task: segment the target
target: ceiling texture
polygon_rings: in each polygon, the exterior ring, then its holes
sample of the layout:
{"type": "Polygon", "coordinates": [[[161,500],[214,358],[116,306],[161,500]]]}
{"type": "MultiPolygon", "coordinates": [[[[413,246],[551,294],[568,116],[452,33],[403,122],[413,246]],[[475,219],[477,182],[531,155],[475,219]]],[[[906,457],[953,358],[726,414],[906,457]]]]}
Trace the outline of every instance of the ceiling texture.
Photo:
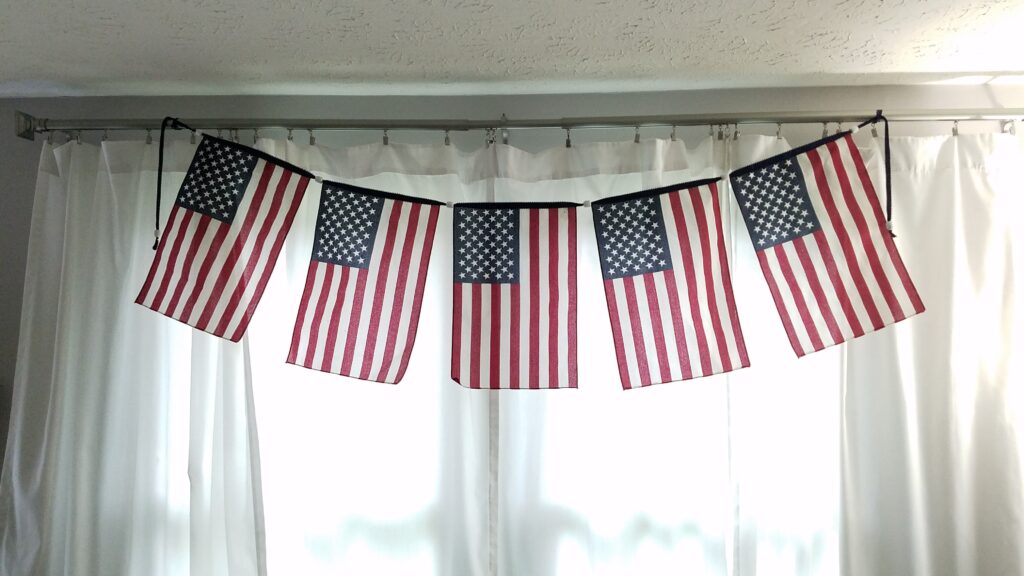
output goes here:
{"type": "Polygon", "coordinates": [[[1024,0],[748,0],[744,1],[600,0],[125,0],[0,0],[0,96],[279,94],[301,95],[578,93],[723,88],[940,83],[1019,83],[1024,67],[1024,0]]]}

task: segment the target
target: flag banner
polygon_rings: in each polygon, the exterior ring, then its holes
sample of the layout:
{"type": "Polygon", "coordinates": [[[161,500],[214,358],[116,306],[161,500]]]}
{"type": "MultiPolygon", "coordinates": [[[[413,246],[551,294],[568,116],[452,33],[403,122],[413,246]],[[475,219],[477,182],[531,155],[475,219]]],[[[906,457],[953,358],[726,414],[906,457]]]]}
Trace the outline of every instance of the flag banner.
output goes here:
{"type": "Polygon", "coordinates": [[[211,334],[237,342],[243,335],[261,297],[312,174],[260,151],[218,138],[204,135],[196,151],[170,214],[146,280],[137,298],[137,303],[211,334]]]}
{"type": "Polygon", "coordinates": [[[454,209],[453,228],[453,313],[451,370],[453,380],[468,388],[501,389],[577,388],[577,292],[576,279],[577,257],[577,205],[569,203],[530,204],[457,204],[454,209]]]}
{"type": "Polygon", "coordinates": [[[860,153],[854,143],[849,130],[734,171],[729,178],[756,253],[792,347],[799,356],[855,338],[924,311],[924,306],[885,225],[881,206],[860,153]]]}
{"type": "Polygon", "coordinates": [[[594,201],[592,207],[606,298],[622,387],[628,389],[716,374],[750,366],[735,304],[723,231],[718,184],[721,179],[708,179],[594,201]]]}
{"type": "Polygon", "coordinates": [[[384,383],[398,383],[406,371],[415,339],[435,230],[441,203],[338,183],[324,181],[322,188],[312,252],[287,362],[316,370],[384,383]]]}

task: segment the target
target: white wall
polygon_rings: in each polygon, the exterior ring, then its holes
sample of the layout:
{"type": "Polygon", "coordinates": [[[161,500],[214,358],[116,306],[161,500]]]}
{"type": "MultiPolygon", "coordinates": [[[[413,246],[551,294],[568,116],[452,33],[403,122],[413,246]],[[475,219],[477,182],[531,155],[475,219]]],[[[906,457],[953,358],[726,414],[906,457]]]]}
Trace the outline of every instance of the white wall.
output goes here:
{"type": "MultiPolygon", "coordinates": [[[[0,99],[0,280],[0,446],[5,446],[17,345],[34,181],[41,140],[30,142],[13,136],[13,111],[19,109],[39,117],[68,118],[158,118],[169,114],[186,119],[203,117],[374,118],[446,118],[488,120],[507,114],[509,118],[556,118],[574,116],[673,114],[733,112],[890,110],[894,111],[1024,107],[1024,86],[920,86],[805,89],[745,90],[617,94],[462,97],[271,97],[73,98],[0,99]]],[[[514,131],[510,144],[530,150],[563,145],[564,133],[559,130],[514,131]]],[[[380,132],[317,134],[318,142],[340,146],[380,138],[380,132]]],[[[576,131],[573,137],[575,141],[631,139],[632,129],[576,131]]],[[[916,124],[896,125],[894,135],[947,132],[950,125],[916,124]]],[[[821,125],[786,128],[786,137],[793,143],[808,141],[821,134],[821,125]]],[[[393,141],[416,142],[441,141],[441,133],[392,133],[393,141]]],[[[452,134],[455,145],[470,148],[483,145],[482,133],[452,134]]],[[[682,138],[692,142],[706,135],[707,127],[679,130],[682,138]]],[[[961,132],[999,129],[994,123],[961,125],[961,132]]],[[[743,126],[743,132],[775,133],[775,126],[743,126]]],[[[644,129],[642,137],[667,137],[668,129],[644,129]]],[[[139,133],[117,133],[112,138],[141,138],[139,133]]]]}

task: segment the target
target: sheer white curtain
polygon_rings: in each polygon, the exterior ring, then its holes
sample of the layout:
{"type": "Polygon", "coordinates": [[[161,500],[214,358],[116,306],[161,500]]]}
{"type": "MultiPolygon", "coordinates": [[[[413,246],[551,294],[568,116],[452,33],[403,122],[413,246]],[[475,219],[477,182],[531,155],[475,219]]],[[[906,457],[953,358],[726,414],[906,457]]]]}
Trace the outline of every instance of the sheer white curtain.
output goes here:
{"type": "MultiPolygon", "coordinates": [[[[248,335],[235,346],[191,329],[132,304],[150,262],[156,147],[137,142],[44,146],[40,162],[11,429],[0,491],[0,567],[14,574],[509,574],[760,574],[994,573],[988,567],[1021,571],[1021,362],[1012,354],[1020,339],[1013,289],[1022,269],[1012,214],[1019,211],[1020,145],[1011,136],[895,140],[897,241],[930,310],[925,315],[857,342],[796,361],[788,345],[737,213],[723,193],[737,302],[753,367],[734,374],[628,392],[619,389],[589,212],[581,208],[579,250],[580,390],[495,393],[463,389],[449,380],[451,212],[442,211],[415,350],[405,380],[396,387],[345,379],[284,364],[312,241],[319,189],[311,186],[248,335]]],[[[599,143],[529,153],[502,144],[466,153],[454,147],[397,144],[328,148],[264,138],[259,147],[319,174],[381,189],[447,200],[591,199],[715,175],[789,147],[776,137],[742,136],[738,141],[599,143]]],[[[175,141],[168,150],[165,187],[176,191],[195,147],[175,141]]],[[[862,133],[857,139],[878,174],[877,143],[862,133]]]]}

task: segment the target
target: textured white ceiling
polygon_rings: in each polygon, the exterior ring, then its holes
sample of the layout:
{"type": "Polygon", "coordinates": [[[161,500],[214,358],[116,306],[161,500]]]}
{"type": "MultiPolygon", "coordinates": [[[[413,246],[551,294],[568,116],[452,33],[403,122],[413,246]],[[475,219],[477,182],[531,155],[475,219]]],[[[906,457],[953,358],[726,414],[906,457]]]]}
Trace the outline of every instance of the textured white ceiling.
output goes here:
{"type": "Polygon", "coordinates": [[[1024,71],[1024,2],[1009,0],[825,0],[672,1],[668,0],[315,0],[90,0],[0,0],[0,95],[95,94],[451,94],[598,92],[701,88],[913,83],[940,81],[979,81],[1024,71]]]}

